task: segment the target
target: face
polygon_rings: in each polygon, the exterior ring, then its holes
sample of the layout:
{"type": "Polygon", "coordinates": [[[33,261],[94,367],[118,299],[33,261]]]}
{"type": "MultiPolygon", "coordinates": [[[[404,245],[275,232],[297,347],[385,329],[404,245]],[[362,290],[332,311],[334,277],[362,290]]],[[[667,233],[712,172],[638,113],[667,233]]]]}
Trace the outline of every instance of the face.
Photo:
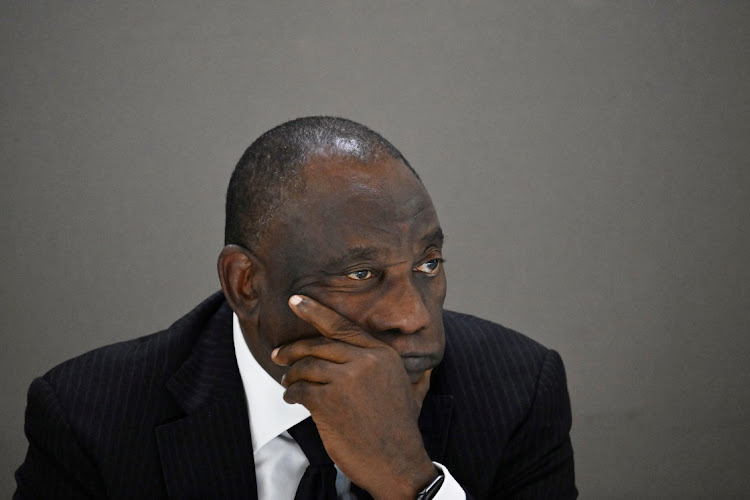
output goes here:
{"type": "Polygon", "coordinates": [[[393,348],[401,355],[406,369],[413,381],[441,361],[444,348],[442,309],[446,291],[446,280],[442,263],[442,233],[434,207],[426,190],[402,162],[388,158],[365,165],[351,160],[336,158],[319,158],[310,162],[304,172],[304,188],[281,208],[255,254],[260,266],[257,281],[258,304],[254,321],[257,338],[248,340],[253,351],[266,358],[275,347],[301,339],[320,335],[313,327],[296,317],[288,307],[288,297],[297,293],[309,296],[339,313],[393,348]]]}

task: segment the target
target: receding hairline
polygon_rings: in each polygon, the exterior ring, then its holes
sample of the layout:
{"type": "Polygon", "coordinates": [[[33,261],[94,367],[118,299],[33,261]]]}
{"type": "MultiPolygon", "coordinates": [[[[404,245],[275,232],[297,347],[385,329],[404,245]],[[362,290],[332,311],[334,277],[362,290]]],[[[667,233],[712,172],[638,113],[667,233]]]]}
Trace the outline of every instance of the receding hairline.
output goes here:
{"type": "Polygon", "coordinates": [[[424,188],[421,178],[397,148],[380,134],[366,126],[348,119],[328,116],[311,116],[288,121],[277,126],[262,134],[248,147],[238,162],[232,174],[227,192],[226,207],[225,244],[239,244],[250,248],[258,243],[279,208],[286,203],[289,195],[300,190],[304,180],[304,173],[312,163],[322,160],[339,161],[343,162],[350,161],[364,165],[377,163],[389,158],[405,166],[424,188]]]}
{"type": "Polygon", "coordinates": [[[341,190],[334,191],[331,187],[337,178],[347,183],[353,182],[362,191],[378,191],[381,197],[389,200],[393,198],[391,191],[383,191],[383,185],[388,183],[388,176],[394,174],[378,175],[369,175],[374,171],[380,168],[385,164],[390,164],[390,168],[400,171],[402,175],[415,180],[414,189],[422,191],[427,200],[431,203],[431,198],[422,181],[402,158],[398,158],[391,155],[386,151],[381,155],[374,156],[365,160],[336,152],[316,151],[311,153],[304,163],[295,169],[294,178],[286,183],[269,216],[269,223],[273,223],[272,219],[277,218],[277,213],[306,200],[311,189],[333,198],[340,196],[341,190]],[[313,188],[314,183],[317,187],[313,188]]]}

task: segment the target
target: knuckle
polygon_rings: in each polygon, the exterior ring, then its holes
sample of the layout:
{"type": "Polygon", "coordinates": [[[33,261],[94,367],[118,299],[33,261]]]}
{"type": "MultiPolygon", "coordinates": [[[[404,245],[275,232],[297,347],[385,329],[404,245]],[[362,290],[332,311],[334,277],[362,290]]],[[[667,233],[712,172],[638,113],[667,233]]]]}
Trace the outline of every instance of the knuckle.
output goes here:
{"type": "Polygon", "coordinates": [[[295,390],[295,387],[296,386],[292,385],[285,390],[283,394],[283,398],[286,403],[294,403],[298,402],[297,398],[297,394],[295,390]]]}
{"type": "Polygon", "coordinates": [[[364,352],[363,359],[369,366],[375,366],[380,364],[380,357],[373,349],[369,349],[364,352]]]}
{"type": "Polygon", "coordinates": [[[290,385],[284,393],[283,398],[288,403],[297,403],[304,404],[304,401],[308,398],[310,390],[309,384],[304,381],[299,381],[290,385]]]}
{"type": "Polygon", "coordinates": [[[360,374],[360,370],[355,370],[349,369],[341,373],[340,378],[348,385],[355,383],[359,380],[361,376],[360,374]]]}
{"type": "Polygon", "coordinates": [[[324,344],[319,336],[315,338],[299,340],[290,344],[287,344],[279,348],[277,355],[277,359],[289,366],[297,363],[301,360],[310,355],[315,353],[317,349],[324,344]]]}
{"type": "Polygon", "coordinates": [[[306,379],[313,363],[314,358],[308,357],[303,357],[295,362],[289,367],[287,371],[286,380],[291,384],[298,380],[306,379]]]}
{"type": "Polygon", "coordinates": [[[308,356],[301,359],[289,367],[284,378],[284,385],[290,389],[294,387],[294,393],[295,397],[307,397],[307,393],[318,391],[327,383],[330,378],[331,364],[323,360],[313,357],[308,356]]]}
{"type": "Polygon", "coordinates": [[[277,352],[276,357],[277,362],[282,363],[288,365],[291,358],[294,352],[294,344],[287,344],[279,347],[277,352]]]}
{"type": "Polygon", "coordinates": [[[297,372],[305,372],[309,370],[314,358],[309,356],[305,356],[295,362],[292,366],[297,372]]]}

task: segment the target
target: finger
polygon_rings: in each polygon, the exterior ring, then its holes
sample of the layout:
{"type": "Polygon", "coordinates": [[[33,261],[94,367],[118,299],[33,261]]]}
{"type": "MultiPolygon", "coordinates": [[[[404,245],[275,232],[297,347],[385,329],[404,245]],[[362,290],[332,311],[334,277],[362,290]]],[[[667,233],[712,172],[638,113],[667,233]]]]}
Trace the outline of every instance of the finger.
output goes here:
{"type": "Polygon", "coordinates": [[[286,373],[282,378],[281,382],[284,387],[288,387],[299,381],[303,381],[314,382],[320,384],[325,384],[333,382],[336,379],[342,365],[312,357],[305,357],[296,362],[289,367],[286,373]]]}
{"type": "Polygon", "coordinates": [[[328,338],[337,340],[361,347],[377,347],[385,345],[373,337],[344,316],[309,297],[301,295],[293,295],[289,300],[289,306],[298,317],[311,324],[323,335],[328,338]]]}
{"type": "Polygon", "coordinates": [[[423,375],[416,383],[412,384],[415,400],[419,408],[421,409],[425,397],[430,387],[432,369],[430,369],[425,371],[423,375]]]}
{"type": "Polygon", "coordinates": [[[319,401],[324,401],[325,397],[327,384],[320,384],[303,380],[300,380],[289,386],[284,393],[283,397],[284,401],[290,404],[301,404],[312,412],[318,407],[319,401]]]}
{"type": "Polygon", "coordinates": [[[311,356],[336,363],[344,363],[349,361],[357,355],[351,350],[356,349],[351,345],[337,340],[333,340],[325,337],[317,337],[299,340],[279,347],[272,351],[271,358],[274,363],[284,366],[288,366],[292,365],[303,358],[311,356]]]}

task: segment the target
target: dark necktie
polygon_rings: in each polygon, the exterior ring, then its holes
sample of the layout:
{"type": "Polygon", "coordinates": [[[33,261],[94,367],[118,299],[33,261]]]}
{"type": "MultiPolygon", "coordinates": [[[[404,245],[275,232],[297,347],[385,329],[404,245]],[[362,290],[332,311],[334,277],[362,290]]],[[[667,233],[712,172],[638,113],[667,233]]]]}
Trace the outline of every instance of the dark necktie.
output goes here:
{"type": "Polygon", "coordinates": [[[301,479],[294,500],[336,500],[337,496],[336,487],[336,480],[337,472],[332,461],[326,452],[316,427],[311,417],[304,420],[289,429],[289,433],[299,445],[310,463],[301,479]]]}

